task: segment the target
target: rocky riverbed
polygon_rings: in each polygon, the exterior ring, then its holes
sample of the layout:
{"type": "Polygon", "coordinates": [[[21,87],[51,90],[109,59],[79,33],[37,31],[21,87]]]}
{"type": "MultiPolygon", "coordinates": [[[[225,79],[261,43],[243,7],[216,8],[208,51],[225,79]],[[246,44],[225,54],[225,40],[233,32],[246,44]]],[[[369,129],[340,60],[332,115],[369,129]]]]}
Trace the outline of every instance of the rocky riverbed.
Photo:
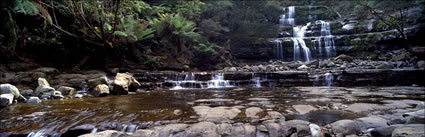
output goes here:
{"type": "Polygon", "coordinates": [[[337,57],[322,61],[300,62],[291,62],[271,61],[265,64],[247,65],[231,67],[209,72],[180,72],[164,71],[156,72],[127,68],[116,68],[105,71],[92,70],[75,73],[60,72],[59,69],[42,67],[35,69],[23,68],[1,73],[0,120],[1,125],[0,132],[2,136],[29,136],[34,137],[43,135],[58,136],[220,136],[317,136],[401,136],[406,134],[423,136],[425,87],[424,78],[419,76],[425,75],[424,62],[401,57],[397,60],[385,61],[362,61],[343,54],[337,57]]]}
{"type": "Polygon", "coordinates": [[[321,136],[325,134],[333,136],[396,136],[406,133],[410,135],[418,134],[423,136],[425,87],[354,87],[350,88],[344,87],[303,87],[281,88],[241,88],[197,90],[172,90],[142,91],[123,96],[113,96],[94,98],[43,101],[39,104],[27,104],[21,103],[2,108],[0,113],[2,126],[1,131],[3,136],[35,134],[71,136],[114,136],[118,135],[125,136],[283,136],[321,136]]]}

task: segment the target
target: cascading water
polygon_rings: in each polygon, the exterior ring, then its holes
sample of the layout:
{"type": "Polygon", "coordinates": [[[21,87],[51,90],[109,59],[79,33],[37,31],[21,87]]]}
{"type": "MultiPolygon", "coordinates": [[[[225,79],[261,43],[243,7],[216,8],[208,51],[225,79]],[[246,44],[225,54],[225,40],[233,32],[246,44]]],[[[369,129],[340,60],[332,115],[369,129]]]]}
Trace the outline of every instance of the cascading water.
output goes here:
{"type": "Polygon", "coordinates": [[[294,17],[295,13],[295,8],[294,6],[290,6],[290,7],[285,8],[286,14],[281,15],[280,22],[280,24],[291,25],[295,25],[295,21],[294,17]]]}
{"type": "Polygon", "coordinates": [[[219,88],[230,87],[234,87],[231,85],[230,84],[228,80],[224,80],[224,75],[223,73],[219,73],[214,75],[213,75],[211,79],[211,80],[208,81],[208,88],[219,88]]]}
{"type": "Polygon", "coordinates": [[[333,84],[333,75],[330,73],[326,73],[325,75],[325,79],[326,85],[327,87],[331,87],[333,84]]]}
{"type": "Polygon", "coordinates": [[[335,56],[335,46],[333,37],[331,33],[330,24],[329,22],[321,21],[320,20],[321,26],[321,34],[320,38],[322,38],[324,39],[326,55],[327,58],[334,56],[335,56]]]}
{"type": "Polygon", "coordinates": [[[192,72],[191,74],[185,74],[183,81],[178,75],[172,80],[166,81],[169,82],[173,83],[174,87],[170,89],[176,90],[183,89],[185,89],[196,88],[196,84],[197,82],[195,78],[195,76],[192,72]]]}
{"type": "Polygon", "coordinates": [[[260,82],[261,78],[260,77],[256,77],[254,73],[252,73],[252,75],[251,82],[254,87],[258,88],[262,87],[261,84],[261,80],[260,82]]]}
{"type": "Polygon", "coordinates": [[[277,39],[272,42],[275,44],[275,53],[276,59],[277,57],[280,61],[281,60],[283,59],[282,42],[280,39],[277,39]]]}
{"type": "Polygon", "coordinates": [[[294,43],[294,61],[295,61],[299,60],[299,56],[300,52],[299,47],[301,47],[303,49],[304,53],[305,61],[310,61],[311,59],[311,55],[310,50],[306,45],[305,41],[304,40],[304,36],[307,28],[310,24],[311,23],[307,23],[307,25],[303,26],[297,26],[293,28],[294,37],[292,39],[294,43]]]}

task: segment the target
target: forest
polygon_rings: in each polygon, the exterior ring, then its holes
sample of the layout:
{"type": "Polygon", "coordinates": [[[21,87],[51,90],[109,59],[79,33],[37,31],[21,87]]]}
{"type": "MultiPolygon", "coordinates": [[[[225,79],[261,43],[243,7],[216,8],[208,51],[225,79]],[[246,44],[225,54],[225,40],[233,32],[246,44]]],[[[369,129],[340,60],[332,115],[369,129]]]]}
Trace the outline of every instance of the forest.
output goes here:
{"type": "MultiPolygon", "coordinates": [[[[39,0],[9,0],[1,2],[2,8],[1,55],[1,62],[22,61],[36,62],[75,71],[80,67],[87,68],[105,68],[122,63],[136,65],[140,68],[154,70],[182,70],[186,67],[207,70],[221,68],[232,64],[232,52],[238,52],[239,47],[262,46],[268,43],[267,38],[273,38],[279,36],[278,21],[283,8],[292,5],[326,5],[327,10],[335,11],[336,16],[330,17],[340,20],[361,20],[373,18],[378,18],[382,26],[393,29],[401,28],[408,23],[403,14],[408,8],[416,6],[423,9],[424,1],[312,1],[279,1],[275,0],[259,1],[238,1],[224,0],[216,1],[210,0],[202,1],[198,0],[190,1],[143,1],[121,0],[93,1],[63,0],[59,1],[39,0]],[[390,14],[395,13],[397,17],[391,18],[390,14]]],[[[421,16],[412,21],[418,23],[423,23],[423,17],[421,16]]]]}

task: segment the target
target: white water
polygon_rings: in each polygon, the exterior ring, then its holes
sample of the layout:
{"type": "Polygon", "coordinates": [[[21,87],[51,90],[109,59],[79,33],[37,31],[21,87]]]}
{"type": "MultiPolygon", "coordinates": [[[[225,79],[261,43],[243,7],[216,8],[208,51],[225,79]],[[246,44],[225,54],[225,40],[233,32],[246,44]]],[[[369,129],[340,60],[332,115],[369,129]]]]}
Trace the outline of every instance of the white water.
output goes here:
{"type": "Polygon", "coordinates": [[[289,25],[295,25],[295,21],[294,17],[295,13],[295,8],[294,6],[290,6],[290,7],[285,8],[286,14],[281,15],[280,22],[280,24],[289,25]]]}
{"type": "Polygon", "coordinates": [[[223,73],[220,73],[213,75],[211,79],[211,80],[208,81],[208,88],[219,88],[232,87],[234,86],[230,85],[229,81],[224,79],[224,75],[223,73]]]}
{"type": "Polygon", "coordinates": [[[305,62],[306,61],[311,61],[311,54],[310,50],[306,45],[304,39],[303,39],[307,28],[310,24],[311,23],[307,23],[307,25],[303,26],[297,26],[293,28],[294,37],[292,39],[294,43],[294,61],[296,61],[300,59],[299,56],[300,52],[299,48],[301,47],[304,53],[305,62]]]}
{"type": "Polygon", "coordinates": [[[47,137],[47,135],[41,131],[37,131],[39,132],[32,132],[27,135],[27,137],[47,137]]]}
{"type": "Polygon", "coordinates": [[[328,58],[334,56],[335,56],[335,48],[334,39],[331,33],[330,24],[329,22],[321,21],[320,20],[321,26],[321,34],[320,38],[323,38],[324,40],[325,49],[326,57],[328,58]]]}
{"type": "Polygon", "coordinates": [[[330,73],[326,73],[325,75],[325,79],[326,85],[327,87],[331,87],[333,84],[333,75],[330,73]]]}
{"type": "Polygon", "coordinates": [[[183,80],[180,79],[179,76],[177,76],[172,80],[166,81],[169,82],[173,83],[174,87],[170,89],[172,89],[172,90],[189,89],[196,88],[196,84],[197,82],[195,78],[195,76],[192,72],[191,74],[185,74],[185,76],[183,80]]]}
{"type": "Polygon", "coordinates": [[[255,77],[255,75],[256,74],[252,73],[251,83],[254,87],[258,88],[262,87],[261,84],[261,80],[260,82],[261,78],[259,77],[255,77]]]}
{"type": "Polygon", "coordinates": [[[277,59],[282,60],[283,60],[283,52],[282,45],[282,41],[278,39],[274,40],[273,42],[275,45],[275,55],[277,59]]]}

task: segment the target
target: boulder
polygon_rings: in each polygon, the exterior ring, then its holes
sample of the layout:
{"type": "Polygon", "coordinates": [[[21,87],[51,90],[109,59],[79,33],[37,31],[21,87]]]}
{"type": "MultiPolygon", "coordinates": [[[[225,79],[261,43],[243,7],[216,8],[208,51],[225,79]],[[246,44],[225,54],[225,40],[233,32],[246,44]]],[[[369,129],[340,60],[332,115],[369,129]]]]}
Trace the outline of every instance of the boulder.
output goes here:
{"type": "Polygon", "coordinates": [[[14,86],[10,84],[1,84],[0,87],[0,94],[12,94],[15,99],[19,98],[21,95],[18,89],[14,86]]]}
{"type": "Polygon", "coordinates": [[[233,126],[232,131],[232,137],[255,137],[255,135],[256,127],[248,124],[238,123],[237,123],[233,126]]]}
{"type": "Polygon", "coordinates": [[[102,84],[108,84],[108,78],[106,76],[102,76],[104,77],[101,77],[93,79],[88,80],[88,85],[90,89],[92,89],[96,87],[97,85],[102,84]]]}
{"type": "Polygon", "coordinates": [[[364,117],[353,120],[358,122],[360,127],[364,130],[372,128],[377,128],[389,126],[387,124],[387,120],[384,119],[380,117],[376,116],[373,116],[369,117],[364,117]]]}
{"type": "Polygon", "coordinates": [[[28,97],[29,96],[33,96],[34,95],[34,91],[30,89],[26,90],[23,90],[21,93],[21,95],[28,97]]]}
{"type": "Polygon", "coordinates": [[[297,69],[301,70],[306,69],[310,68],[309,67],[305,65],[301,65],[301,66],[297,68],[297,69]]]}
{"type": "Polygon", "coordinates": [[[327,127],[331,129],[334,135],[335,134],[337,136],[344,136],[353,135],[357,135],[361,133],[361,127],[360,127],[358,122],[357,121],[349,120],[340,120],[338,121],[337,121],[328,125],[327,127]]]}
{"type": "Polygon", "coordinates": [[[70,95],[74,95],[76,93],[76,89],[71,87],[63,86],[60,87],[56,90],[59,91],[60,91],[62,95],[66,96],[70,95]]]}
{"type": "Polygon", "coordinates": [[[311,61],[305,64],[306,66],[311,67],[315,67],[319,66],[320,63],[319,60],[314,60],[312,61],[311,61]]]}
{"type": "Polygon", "coordinates": [[[199,115],[199,120],[202,121],[217,122],[217,123],[221,122],[225,122],[236,117],[241,111],[237,108],[233,107],[216,107],[200,106],[197,106],[193,107],[194,111],[199,115]]]}
{"type": "Polygon", "coordinates": [[[185,135],[183,136],[190,137],[201,137],[199,136],[206,137],[219,137],[218,133],[217,132],[217,127],[214,123],[208,122],[202,122],[194,124],[185,131],[185,135]]]}
{"type": "Polygon", "coordinates": [[[104,96],[108,95],[110,92],[109,87],[107,85],[103,84],[101,84],[97,85],[93,90],[92,93],[95,97],[104,96]]]}
{"type": "Polygon", "coordinates": [[[26,103],[29,104],[36,104],[41,103],[41,100],[37,97],[30,97],[27,101],[26,103]]]}
{"type": "Polygon", "coordinates": [[[353,57],[343,54],[340,55],[336,57],[335,56],[335,60],[341,60],[347,62],[352,62],[353,61],[353,57]]]}
{"type": "Polygon", "coordinates": [[[35,91],[35,94],[33,95],[38,96],[46,95],[48,94],[53,95],[55,91],[55,89],[51,87],[42,85],[41,85],[37,87],[35,91]]]}
{"type": "Polygon", "coordinates": [[[385,127],[376,128],[374,129],[370,132],[373,137],[390,137],[392,136],[392,132],[393,132],[395,128],[402,126],[403,125],[398,124],[397,125],[393,125],[385,127]]]}
{"type": "Polygon", "coordinates": [[[287,136],[291,136],[295,134],[295,135],[300,136],[306,136],[311,135],[310,127],[309,126],[310,122],[305,121],[301,120],[291,120],[289,121],[281,121],[281,133],[284,133],[286,137],[287,136]]]}
{"type": "Polygon", "coordinates": [[[425,61],[423,60],[421,60],[417,62],[416,66],[419,68],[425,68],[425,61]]]}
{"type": "Polygon", "coordinates": [[[45,78],[38,78],[38,86],[46,86],[50,87],[50,85],[45,78]]]}
{"type": "Polygon", "coordinates": [[[12,94],[1,94],[0,97],[0,107],[6,107],[8,105],[12,104],[14,99],[14,95],[12,94]]]}
{"type": "Polygon", "coordinates": [[[129,73],[117,73],[117,74],[113,83],[112,82],[113,88],[112,93],[120,95],[123,95],[128,94],[129,91],[135,91],[142,85],[129,73]]]}
{"type": "Polygon", "coordinates": [[[405,123],[410,124],[425,124],[425,109],[421,109],[423,110],[420,110],[413,112],[403,114],[404,117],[407,117],[407,122],[405,123]]]}
{"type": "Polygon", "coordinates": [[[260,108],[256,107],[249,107],[251,108],[247,108],[245,111],[246,116],[249,118],[257,118],[260,116],[257,116],[257,113],[264,111],[260,108]]]}
{"type": "Polygon", "coordinates": [[[392,137],[424,137],[425,135],[424,128],[425,130],[425,125],[423,124],[405,124],[407,125],[403,125],[394,129],[392,133],[392,137]]]}

